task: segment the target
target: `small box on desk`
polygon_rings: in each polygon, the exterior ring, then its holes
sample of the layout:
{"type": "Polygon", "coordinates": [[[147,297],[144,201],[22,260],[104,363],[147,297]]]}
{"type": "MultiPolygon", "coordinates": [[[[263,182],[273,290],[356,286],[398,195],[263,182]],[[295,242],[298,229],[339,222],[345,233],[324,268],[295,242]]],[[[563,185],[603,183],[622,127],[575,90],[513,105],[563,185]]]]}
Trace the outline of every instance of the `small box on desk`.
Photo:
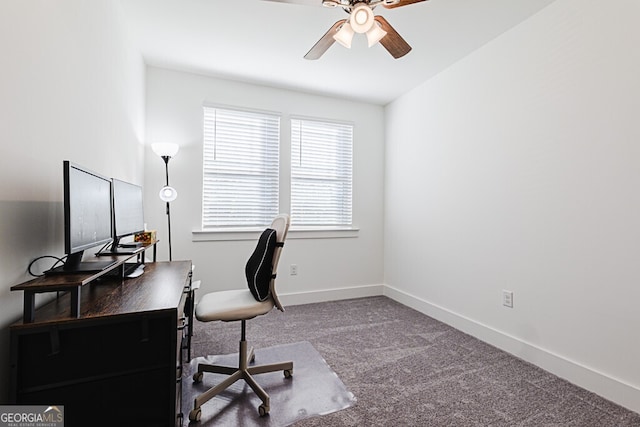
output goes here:
{"type": "Polygon", "coordinates": [[[147,231],[135,234],[134,236],[134,240],[135,242],[148,243],[152,243],[156,241],[156,232],[157,231],[153,230],[151,231],[147,231]]]}

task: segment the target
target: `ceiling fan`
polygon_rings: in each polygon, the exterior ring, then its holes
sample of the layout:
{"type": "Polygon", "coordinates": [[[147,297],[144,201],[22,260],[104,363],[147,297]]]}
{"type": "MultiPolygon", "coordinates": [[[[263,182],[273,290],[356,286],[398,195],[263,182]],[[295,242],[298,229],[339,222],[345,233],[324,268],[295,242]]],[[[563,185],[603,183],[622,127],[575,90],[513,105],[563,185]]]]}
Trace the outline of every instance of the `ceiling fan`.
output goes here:
{"type": "Polygon", "coordinates": [[[373,10],[376,6],[381,5],[387,9],[391,9],[427,0],[269,0],[287,3],[294,3],[310,5],[322,5],[326,7],[341,7],[349,14],[349,18],[337,21],[303,57],[309,60],[319,59],[335,41],[350,49],[354,33],[366,33],[369,48],[378,42],[396,59],[405,55],[411,50],[411,46],[403,39],[384,17],[374,15],[373,10]]]}

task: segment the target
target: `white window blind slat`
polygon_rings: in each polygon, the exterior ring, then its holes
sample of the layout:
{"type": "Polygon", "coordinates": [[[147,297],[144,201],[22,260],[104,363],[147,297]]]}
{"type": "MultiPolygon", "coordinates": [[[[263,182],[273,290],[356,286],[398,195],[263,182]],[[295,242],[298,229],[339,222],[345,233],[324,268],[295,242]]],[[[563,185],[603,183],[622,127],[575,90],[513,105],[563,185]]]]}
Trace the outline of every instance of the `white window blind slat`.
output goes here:
{"type": "Polygon", "coordinates": [[[292,225],[309,226],[352,226],[352,160],[353,125],[303,119],[291,119],[291,211],[292,225]]]}
{"type": "Polygon", "coordinates": [[[204,106],[203,175],[203,199],[202,228],[267,226],[279,211],[279,146],[280,116],[272,114],[210,107],[204,106]]]}

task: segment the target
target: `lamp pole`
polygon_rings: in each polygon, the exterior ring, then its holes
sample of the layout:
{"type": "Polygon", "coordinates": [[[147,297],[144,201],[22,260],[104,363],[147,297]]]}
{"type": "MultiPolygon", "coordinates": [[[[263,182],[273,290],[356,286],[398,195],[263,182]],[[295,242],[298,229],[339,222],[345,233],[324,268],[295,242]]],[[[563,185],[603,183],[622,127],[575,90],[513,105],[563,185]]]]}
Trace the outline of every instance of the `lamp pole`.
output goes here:
{"type": "MultiPolygon", "coordinates": [[[[172,254],[171,231],[171,227],[170,206],[170,202],[166,200],[166,212],[168,224],[168,234],[169,256],[169,261],[172,261],[172,254]]],[[[166,187],[169,187],[169,181],[168,164],[171,157],[164,155],[166,156],[161,156],[165,163],[166,185],[166,187]]]]}
{"type": "Polygon", "coordinates": [[[168,168],[169,160],[176,155],[179,150],[179,146],[177,144],[169,143],[156,143],[151,145],[153,150],[159,157],[161,157],[165,164],[165,178],[166,184],[160,191],[159,196],[162,201],[166,202],[166,209],[168,228],[169,261],[173,261],[172,260],[171,222],[170,213],[170,202],[177,198],[177,191],[169,185],[169,175],[168,168]]]}

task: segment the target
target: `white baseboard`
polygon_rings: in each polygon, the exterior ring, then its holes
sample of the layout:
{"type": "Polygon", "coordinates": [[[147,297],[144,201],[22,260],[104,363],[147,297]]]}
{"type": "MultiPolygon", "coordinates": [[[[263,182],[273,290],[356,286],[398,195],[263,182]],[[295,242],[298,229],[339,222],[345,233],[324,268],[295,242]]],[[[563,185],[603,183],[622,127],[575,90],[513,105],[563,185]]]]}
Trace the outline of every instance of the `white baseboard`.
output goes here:
{"type": "Polygon", "coordinates": [[[384,285],[374,285],[356,286],[345,288],[341,288],[315,291],[301,292],[297,293],[279,294],[279,298],[284,305],[297,305],[322,302],[357,298],[383,295],[384,285]]]}
{"type": "Polygon", "coordinates": [[[640,414],[640,389],[624,382],[570,360],[564,357],[526,342],[444,308],[412,295],[384,284],[383,289],[383,295],[447,324],[541,368],[576,385],[640,414]]]}

